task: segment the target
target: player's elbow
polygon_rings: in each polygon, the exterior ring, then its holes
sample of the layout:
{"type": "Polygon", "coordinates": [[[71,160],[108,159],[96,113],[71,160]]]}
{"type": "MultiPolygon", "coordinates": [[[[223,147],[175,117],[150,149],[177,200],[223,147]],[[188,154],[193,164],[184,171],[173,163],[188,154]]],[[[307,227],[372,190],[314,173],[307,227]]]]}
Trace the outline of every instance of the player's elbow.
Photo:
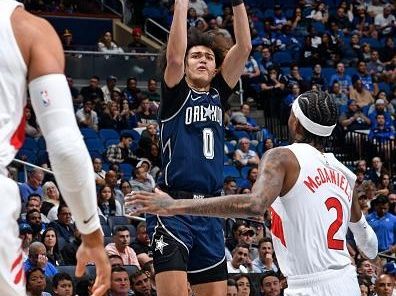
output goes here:
{"type": "Polygon", "coordinates": [[[249,211],[251,216],[262,216],[267,208],[268,206],[267,204],[266,206],[265,200],[261,198],[260,194],[255,193],[251,193],[253,194],[249,195],[249,211]]]}

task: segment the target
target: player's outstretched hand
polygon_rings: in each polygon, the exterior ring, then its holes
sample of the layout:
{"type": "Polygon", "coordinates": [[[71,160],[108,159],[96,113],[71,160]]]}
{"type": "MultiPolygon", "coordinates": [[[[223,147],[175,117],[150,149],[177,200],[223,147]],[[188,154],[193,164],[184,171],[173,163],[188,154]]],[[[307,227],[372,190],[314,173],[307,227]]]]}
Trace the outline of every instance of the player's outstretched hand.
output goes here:
{"type": "Polygon", "coordinates": [[[164,216],[172,216],[172,207],[175,201],[174,199],[164,192],[156,188],[153,192],[148,192],[142,191],[132,192],[125,197],[125,211],[127,216],[136,216],[143,213],[147,213],[159,215],[164,216]]]}
{"type": "Polygon", "coordinates": [[[106,254],[104,250],[103,235],[100,229],[90,234],[86,235],[82,235],[82,243],[79,248],[76,255],[77,260],[76,273],[75,271],[77,277],[81,277],[85,272],[85,268],[88,263],[95,263],[96,269],[96,277],[95,282],[93,286],[93,292],[92,296],[100,296],[107,295],[108,290],[110,287],[111,271],[111,267],[106,254]]]}

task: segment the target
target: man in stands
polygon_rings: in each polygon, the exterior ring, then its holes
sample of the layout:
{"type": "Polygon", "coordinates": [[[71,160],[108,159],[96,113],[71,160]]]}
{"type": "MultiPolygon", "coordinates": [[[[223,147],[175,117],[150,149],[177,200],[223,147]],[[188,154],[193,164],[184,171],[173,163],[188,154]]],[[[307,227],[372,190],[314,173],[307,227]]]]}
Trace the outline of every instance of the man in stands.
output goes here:
{"type": "Polygon", "coordinates": [[[135,265],[140,267],[137,258],[135,251],[129,246],[130,242],[130,232],[126,226],[117,226],[114,231],[113,238],[113,243],[108,244],[105,248],[106,253],[109,255],[117,255],[121,257],[124,265],[135,265]]]}
{"type": "Polygon", "coordinates": [[[26,272],[33,268],[38,267],[42,269],[47,277],[51,277],[53,276],[58,272],[56,268],[52,263],[48,262],[48,259],[46,255],[46,248],[44,244],[40,242],[34,242],[30,245],[29,250],[29,254],[28,258],[24,263],[24,268],[25,272],[26,272]]]}
{"type": "Polygon", "coordinates": [[[253,260],[252,262],[253,272],[258,273],[263,273],[271,270],[276,272],[279,270],[278,269],[274,262],[274,253],[273,249],[272,240],[269,238],[261,238],[258,244],[259,257],[253,260]]]}
{"type": "Polygon", "coordinates": [[[108,103],[111,101],[111,95],[113,91],[117,91],[117,92],[121,93],[121,91],[116,85],[117,81],[117,77],[113,76],[115,75],[111,75],[107,77],[106,81],[106,85],[104,85],[101,89],[103,93],[105,102],[108,103]]]}
{"type": "Polygon", "coordinates": [[[99,80],[100,80],[98,76],[92,76],[89,82],[89,85],[85,87],[81,88],[80,92],[84,100],[92,100],[94,99],[98,101],[102,101],[104,100],[104,96],[102,91],[99,85],[99,80]]]}
{"type": "Polygon", "coordinates": [[[336,73],[331,76],[330,81],[330,85],[334,85],[332,84],[336,81],[340,83],[341,89],[344,94],[348,95],[352,89],[352,81],[350,75],[346,74],[345,71],[345,67],[343,63],[337,63],[336,73]]]}
{"type": "Polygon", "coordinates": [[[280,282],[279,278],[274,271],[268,271],[264,273],[265,274],[261,277],[260,284],[260,289],[262,293],[263,296],[280,296],[281,294],[281,289],[280,282]]]}
{"type": "Polygon", "coordinates": [[[130,281],[126,269],[121,266],[113,266],[111,272],[111,285],[108,296],[129,296],[130,294],[130,281]]]}
{"type": "Polygon", "coordinates": [[[84,99],[83,107],[76,112],[76,116],[79,126],[83,128],[90,128],[95,130],[96,132],[98,129],[98,117],[97,113],[93,110],[93,100],[91,99],[84,99]]]}
{"type": "Polygon", "coordinates": [[[392,296],[394,291],[395,286],[395,282],[394,278],[390,275],[386,274],[383,274],[379,276],[375,283],[375,291],[377,296],[392,296]]]}
{"type": "Polygon", "coordinates": [[[19,185],[19,187],[21,198],[22,203],[24,204],[27,202],[29,194],[37,194],[42,197],[43,197],[42,183],[44,178],[44,174],[42,170],[38,169],[33,169],[29,171],[28,170],[27,180],[26,182],[19,185]]]}
{"type": "Polygon", "coordinates": [[[33,231],[30,225],[26,223],[23,223],[19,224],[19,238],[20,238],[22,242],[21,246],[23,253],[23,257],[24,261],[28,258],[29,248],[32,241],[32,237],[33,231]]]}
{"type": "Polygon", "coordinates": [[[238,244],[234,249],[232,252],[232,260],[227,262],[227,269],[228,273],[247,273],[249,272],[247,268],[243,265],[248,262],[249,258],[249,246],[245,244],[238,244]]]}
{"type": "MultiPolygon", "coordinates": [[[[42,204],[41,199],[42,198],[40,195],[33,193],[28,196],[28,200],[26,204],[26,212],[28,212],[33,209],[34,209],[38,210],[41,214],[41,219],[43,223],[48,223],[50,222],[46,216],[42,213],[41,212],[41,208],[42,204]]],[[[26,219],[26,214],[24,213],[21,214],[21,219],[26,219]]]]}
{"type": "Polygon", "coordinates": [[[123,132],[120,136],[120,142],[117,144],[110,145],[107,149],[106,155],[109,162],[113,164],[128,163],[135,165],[136,165],[138,161],[131,149],[130,146],[133,140],[132,134],[127,132],[123,132]]]}
{"type": "Polygon", "coordinates": [[[145,272],[141,270],[136,272],[130,277],[130,279],[131,287],[136,296],[153,296],[157,295],[153,289],[151,285],[151,283],[149,275],[145,272]]]}
{"type": "Polygon", "coordinates": [[[63,239],[65,243],[70,242],[72,242],[74,238],[75,227],[71,218],[71,212],[69,208],[66,204],[60,204],[58,208],[58,212],[57,215],[58,219],[50,223],[48,226],[53,228],[56,230],[59,239],[63,239]]]}
{"type": "Polygon", "coordinates": [[[238,167],[251,166],[257,166],[259,163],[259,158],[256,152],[255,151],[250,149],[250,141],[249,139],[244,137],[239,140],[239,149],[236,150],[234,154],[234,161],[238,167]]]}
{"type": "Polygon", "coordinates": [[[141,222],[137,225],[136,230],[136,241],[132,242],[131,246],[136,253],[138,255],[142,253],[151,254],[150,245],[150,240],[147,231],[146,226],[146,222],[141,222]]]}

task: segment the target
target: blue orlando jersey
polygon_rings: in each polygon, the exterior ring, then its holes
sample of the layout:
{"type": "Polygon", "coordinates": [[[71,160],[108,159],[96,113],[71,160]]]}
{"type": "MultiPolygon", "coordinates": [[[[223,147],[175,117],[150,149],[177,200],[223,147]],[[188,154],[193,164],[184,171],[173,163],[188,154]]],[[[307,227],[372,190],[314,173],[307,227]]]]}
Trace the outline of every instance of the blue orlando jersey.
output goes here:
{"type": "Polygon", "coordinates": [[[191,89],[183,78],[179,84],[172,88],[168,88],[163,81],[162,85],[161,108],[159,113],[160,119],[160,134],[162,165],[162,174],[158,181],[159,188],[166,188],[172,191],[183,191],[207,194],[218,193],[223,187],[223,161],[224,147],[223,106],[232,91],[220,73],[212,80],[210,91],[206,92],[198,92],[191,89]]]}

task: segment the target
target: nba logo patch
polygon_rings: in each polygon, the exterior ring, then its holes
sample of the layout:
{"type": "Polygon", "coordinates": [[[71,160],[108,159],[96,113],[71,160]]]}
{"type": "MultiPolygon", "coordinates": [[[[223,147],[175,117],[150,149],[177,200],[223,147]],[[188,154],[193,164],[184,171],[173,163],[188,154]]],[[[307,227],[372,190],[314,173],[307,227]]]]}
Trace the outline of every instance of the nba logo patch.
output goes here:
{"type": "Polygon", "coordinates": [[[43,105],[46,107],[50,105],[50,99],[48,95],[48,93],[45,89],[44,91],[41,91],[40,93],[43,105]]]}

